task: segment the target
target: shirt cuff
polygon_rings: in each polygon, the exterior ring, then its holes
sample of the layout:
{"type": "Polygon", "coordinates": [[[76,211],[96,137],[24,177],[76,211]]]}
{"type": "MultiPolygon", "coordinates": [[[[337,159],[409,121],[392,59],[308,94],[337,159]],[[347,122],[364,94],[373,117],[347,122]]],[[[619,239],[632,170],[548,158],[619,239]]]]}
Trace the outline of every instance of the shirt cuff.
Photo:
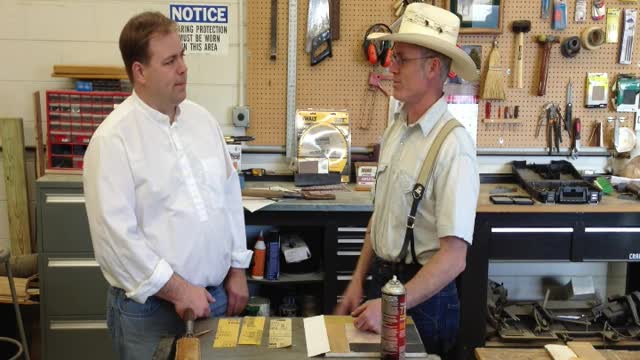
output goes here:
{"type": "Polygon", "coordinates": [[[164,259],[160,259],[153,272],[150,277],[145,280],[135,289],[126,293],[126,296],[141,304],[145,303],[148,297],[153,295],[159,291],[169,280],[173,274],[173,271],[171,267],[164,259]]]}
{"type": "Polygon", "coordinates": [[[253,251],[249,250],[240,250],[242,251],[238,251],[232,252],[231,257],[231,267],[236,268],[248,268],[250,264],[253,251]]]}

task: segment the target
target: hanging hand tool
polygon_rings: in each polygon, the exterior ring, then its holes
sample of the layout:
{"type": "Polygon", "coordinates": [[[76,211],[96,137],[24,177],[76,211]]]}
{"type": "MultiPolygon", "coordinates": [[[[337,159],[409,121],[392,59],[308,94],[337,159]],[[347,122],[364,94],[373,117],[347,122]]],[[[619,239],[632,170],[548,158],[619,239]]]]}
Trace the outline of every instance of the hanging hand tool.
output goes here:
{"type": "Polygon", "coordinates": [[[270,60],[276,60],[277,52],[277,0],[271,0],[271,29],[270,27],[271,35],[271,43],[270,60]]]}
{"type": "Polygon", "coordinates": [[[579,118],[575,118],[577,119],[574,122],[574,129],[573,140],[574,138],[573,148],[571,152],[571,158],[573,159],[577,159],[580,148],[581,128],[581,122],[579,118]]]}
{"type": "Polygon", "coordinates": [[[331,37],[333,41],[340,39],[340,0],[330,0],[330,21],[331,37]]]}
{"type": "Polygon", "coordinates": [[[548,118],[547,121],[547,130],[546,128],[547,134],[547,139],[548,155],[552,155],[553,147],[553,135],[554,121],[548,118]]]}
{"type": "MultiPolygon", "coordinates": [[[[393,78],[391,74],[385,73],[372,72],[369,74],[368,89],[365,94],[365,99],[361,104],[361,118],[366,120],[366,122],[363,121],[359,126],[359,130],[369,130],[374,118],[374,111],[376,107],[377,90],[380,90],[387,98],[392,95],[381,85],[381,81],[386,80],[392,80],[393,78]],[[368,114],[365,116],[365,111],[368,114]]],[[[389,99],[385,99],[386,102],[389,99]]]]}
{"type": "Polygon", "coordinates": [[[541,18],[546,19],[550,17],[551,5],[551,0],[541,0],[541,18]]]}
{"type": "Polygon", "coordinates": [[[573,92],[571,79],[569,82],[567,86],[566,94],[566,98],[565,119],[565,129],[571,136],[572,128],[572,123],[571,125],[572,119],[572,92],[573,92]]]}
{"type": "Polygon", "coordinates": [[[556,151],[556,153],[560,153],[560,144],[562,141],[562,135],[561,137],[562,129],[562,125],[560,119],[554,121],[554,133],[555,131],[554,138],[554,143],[556,151]]]}
{"type": "Polygon", "coordinates": [[[538,121],[536,128],[535,137],[538,138],[543,124],[544,124],[546,120],[548,122],[550,118],[551,120],[552,109],[555,105],[552,103],[546,103],[543,107],[539,116],[538,121]]]}
{"type": "Polygon", "coordinates": [[[523,88],[523,67],[524,45],[524,33],[530,32],[531,26],[531,22],[528,20],[517,20],[512,22],[512,30],[517,36],[518,44],[516,48],[516,55],[515,53],[516,64],[514,78],[517,88],[523,88]]]}
{"type": "Polygon", "coordinates": [[[559,42],[558,37],[551,35],[540,35],[536,38],[538,43],[543,46],[543,54],[540,65],[540,76],[538,89],[537,96],[544,96],[546,93],[547,76],[548,76],[549,61],[552,45],[559,42]]]}
{"type": "Polygon", "coordinates": [[[311,64],[313,66],[318,64],[328,57],[332,57],[332,42],[330,22],[330,17],[329,0],[309,0],[309,4],[307,30],[306,44],[305,49],[310,54],[311,64]]]}

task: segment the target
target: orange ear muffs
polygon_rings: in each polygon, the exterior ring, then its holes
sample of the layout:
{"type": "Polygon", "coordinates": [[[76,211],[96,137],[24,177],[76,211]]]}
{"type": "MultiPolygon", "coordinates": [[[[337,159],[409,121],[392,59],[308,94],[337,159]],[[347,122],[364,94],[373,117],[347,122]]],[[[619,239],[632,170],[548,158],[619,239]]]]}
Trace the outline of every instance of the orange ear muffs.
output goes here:
{"type": "Polygon", "coordinates": [[[373,25],[366,31],[363,43],[363,48],[367,61],[373,65],[379,64],[384,67],[390,67],[392,55],[391,42],[385,41],[368,40],[367,38],[371,33],[376,32],[392,33],[391,29],[385,24],[379,23],[373,25]]]}
{"type": "Polygon", "coordinates": [[[389,41],[382,41],[381,48],[381,52],[379,61],[381,66],[385,67],[385,68],[390,66],[391,64],[392,57],[393,53],[393,49],[391,47],[391,42],[389,41]]]}
{"type": "Polygon", "coordinates": [[[366,43],[365,53],[367,57],[367,59],[372,65],[376,65],[378,61],[377,52],[378,52],[376,47],[374,43],[370,41],[367,40],[366,43]]]}

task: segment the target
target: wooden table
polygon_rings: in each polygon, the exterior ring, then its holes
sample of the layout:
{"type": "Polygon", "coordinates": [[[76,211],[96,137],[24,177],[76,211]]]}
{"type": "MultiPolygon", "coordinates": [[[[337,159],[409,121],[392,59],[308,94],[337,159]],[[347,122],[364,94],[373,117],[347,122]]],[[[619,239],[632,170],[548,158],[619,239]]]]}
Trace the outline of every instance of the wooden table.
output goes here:
{"type": "MultiPolygon", "coordinates": [[[[553,358],[549,355],[545,349],[525,349],[503,348],[475,348],[476,360],[553,360],[553,358]]],[[[640,359],[640,351],[607,350],[599,350],[602,355],[608,360],[636,360],[640,359]]]]}

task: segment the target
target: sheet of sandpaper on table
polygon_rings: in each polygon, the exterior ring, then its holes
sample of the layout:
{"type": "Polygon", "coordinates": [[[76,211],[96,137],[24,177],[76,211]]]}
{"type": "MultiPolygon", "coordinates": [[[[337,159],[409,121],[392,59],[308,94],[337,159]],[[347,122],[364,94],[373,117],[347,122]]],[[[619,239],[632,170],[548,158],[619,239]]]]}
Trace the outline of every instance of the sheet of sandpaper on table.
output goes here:
{"type": "MultiPolygon", "coordinates": [[[[197,321],[195,325],[195,333],[212,328],[214,330],[202,336],[201,341],[202,360],[217,359],[231,359],[264,360],[274,359],[281,360],[297,360],[307,358],[304,330],[302,318],[292,318],[292,346],[287,348],[268,348],[268,337],[269,335],[268,326],[270,318],[268,318],[266,323],[262,341],[260,346],[250,345],[239,345],[233,348],[213,348],[212,345],[217,327],[218,318],[197,321]]],[[[330,343],[333,347],[331,324],[341,323],[343,329],[341,333],[345,335],[344,324],[354,321],[350,316],[325,316],[330,343]]],[[[350,359],[371,359],[371,356],[360,356],[356,353],[351,353],[347,355],[350,359]]],[[[427,356],[411,356],[411,358],[433,360],[433,357],[427,356]]],[[[407,327],[415,329],[415,326],[408,322],[407,327]]],[[[412,337],[413,340],[415,336],[420,342],[417,332],[412,337]]],[[[422,347],[420,352],[425,353],[422,347]]]]}
{"type": "MultiPolygon", "coordinates": [[[[327,357],[343,357],[347,355],[351,356],[359,353],[363,354],[379,353],[380,349],[380,343],[362,342],[349,342],[346,335],[345,326],[353,323],[353,318],[346,316],[326,316],[325,320],[332,351],[324,356],[327,357]],[[334,344],[341,344],[335,347],[334,344]]],[[[407,341],[406,354],[422,354],[426,355],[423,345],[416,328],[410,318],[408,318],[407,325],[407,341]]]]}

